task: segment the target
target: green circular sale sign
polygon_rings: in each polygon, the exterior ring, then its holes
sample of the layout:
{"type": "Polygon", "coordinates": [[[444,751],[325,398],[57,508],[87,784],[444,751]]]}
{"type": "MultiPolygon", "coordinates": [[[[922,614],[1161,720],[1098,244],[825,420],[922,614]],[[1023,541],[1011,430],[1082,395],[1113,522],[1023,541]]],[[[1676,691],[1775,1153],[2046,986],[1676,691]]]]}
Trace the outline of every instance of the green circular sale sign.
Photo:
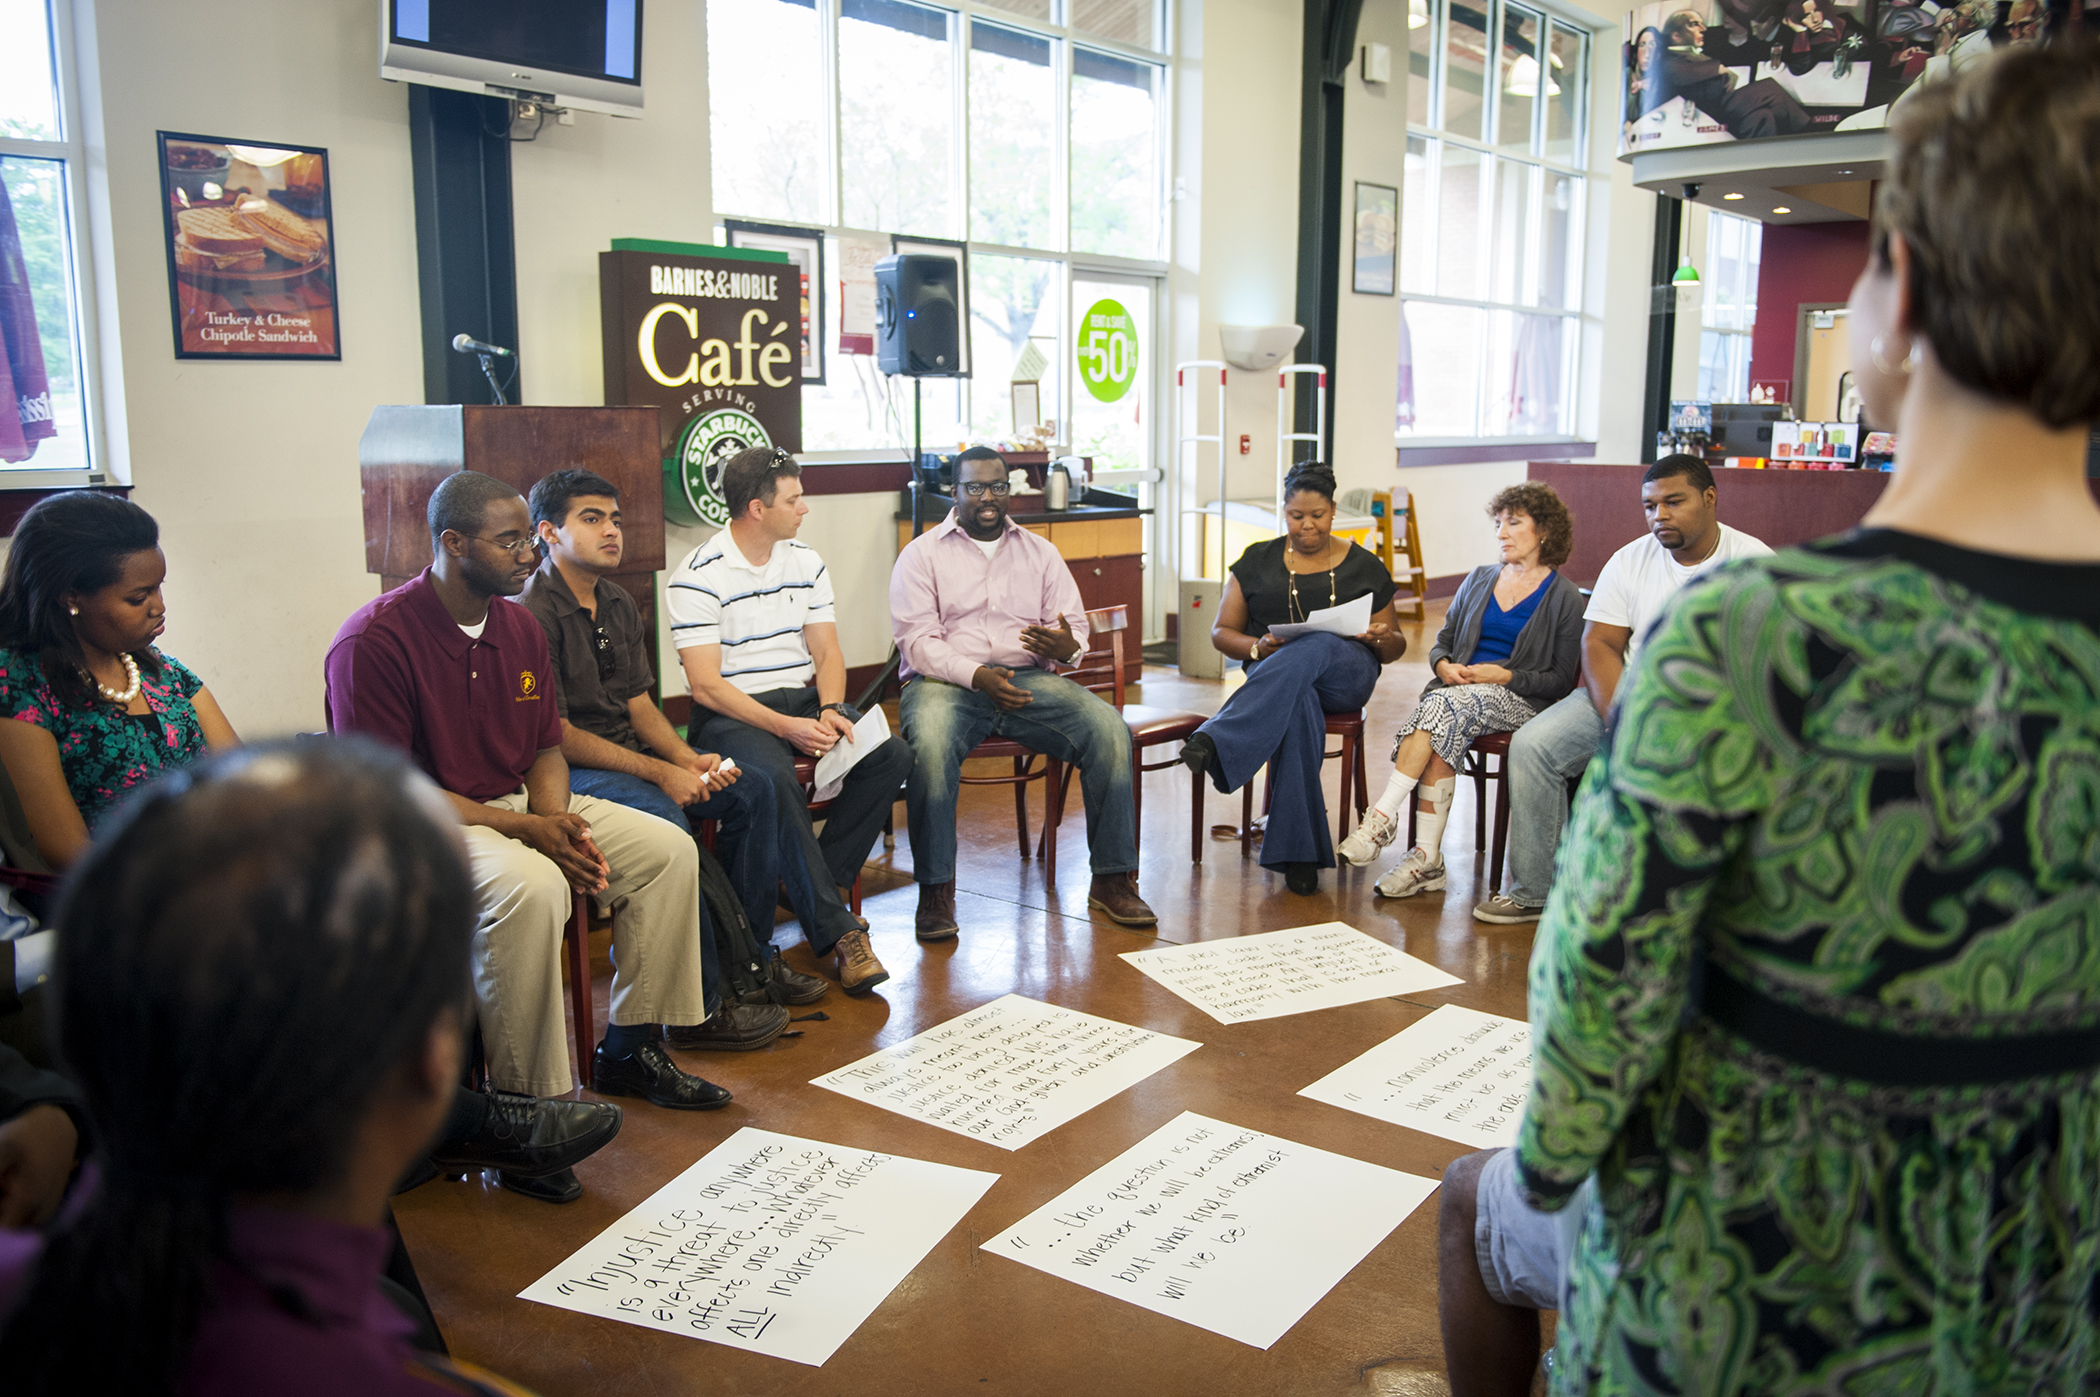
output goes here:
{"type": "Polygon", "coordinates": [[[1136,382],[1140,347],[1131,314],[1116,300],[1104,299],[1095,302],[1083,316],[1079,327],[1077,355],[1080,377],[1090,395],[1103,402],[1116,402],[1125,396],[1136,382]]]}

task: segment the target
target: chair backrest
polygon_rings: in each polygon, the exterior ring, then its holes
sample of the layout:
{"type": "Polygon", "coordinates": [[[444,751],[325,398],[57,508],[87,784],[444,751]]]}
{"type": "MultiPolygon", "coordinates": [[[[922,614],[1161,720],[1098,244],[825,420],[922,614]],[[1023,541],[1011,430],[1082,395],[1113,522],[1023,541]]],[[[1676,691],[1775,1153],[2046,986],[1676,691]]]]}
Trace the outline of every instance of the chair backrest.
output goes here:
{"type": "Polygon", "coordinates": [[[1125,663],[1123,637],[1129,625],[1128,605],[1120,604],[1086,612],[1090,649],[1080,657],[1082,665],[1066,672],[1066,677],[1109,700],[1119,712],[1125,705],[1125,663]],[[1104,635],[1108,638],[1108,649],[1104,652],[1093,648],[1104,635]],[[1105,652],[1106,662],[1101,662],[1105,652]]]}

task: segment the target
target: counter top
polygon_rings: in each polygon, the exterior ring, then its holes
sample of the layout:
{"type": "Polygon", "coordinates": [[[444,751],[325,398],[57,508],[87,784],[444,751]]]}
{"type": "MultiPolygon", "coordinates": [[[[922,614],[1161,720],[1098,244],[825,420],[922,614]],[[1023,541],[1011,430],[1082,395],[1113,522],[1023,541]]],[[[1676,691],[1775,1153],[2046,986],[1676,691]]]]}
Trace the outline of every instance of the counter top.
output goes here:
{"type": "MultiPolygon", "coordinates": [[[[1150,516],[1154,511],[1128,503],[1103,503],[1104,499],[1112,500],[1119,498],[1105,491],[1089,490],[1085,502],[1075,504],[1062,511],[1051,511],[1046,508],[1043,495],[1009,497],[1009,516],[1022,525],[1137,518],[1150,516]]],[[[953,507],[953,497],[930,493],[924,500],[928,525],[937,524],[953,507]]],[[[895,514],[895,520],[908,523],[912,517],[907,498],[895,514]]]]}

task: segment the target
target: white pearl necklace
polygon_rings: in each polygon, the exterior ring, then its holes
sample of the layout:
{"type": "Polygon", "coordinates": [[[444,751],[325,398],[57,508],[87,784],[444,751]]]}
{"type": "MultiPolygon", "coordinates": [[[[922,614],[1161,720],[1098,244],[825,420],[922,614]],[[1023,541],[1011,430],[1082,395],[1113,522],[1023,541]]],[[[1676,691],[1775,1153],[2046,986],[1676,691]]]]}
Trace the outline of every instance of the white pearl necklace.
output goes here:
{"type": "Polygon", "coordinates": [[[103,697],[114,703],[127,706],[138,697],[142,684],[139,668],[131,654],[127,652],[119,654],[128,679],[128,687],[120,692],[98,682],[97,687],[103,697]]]}

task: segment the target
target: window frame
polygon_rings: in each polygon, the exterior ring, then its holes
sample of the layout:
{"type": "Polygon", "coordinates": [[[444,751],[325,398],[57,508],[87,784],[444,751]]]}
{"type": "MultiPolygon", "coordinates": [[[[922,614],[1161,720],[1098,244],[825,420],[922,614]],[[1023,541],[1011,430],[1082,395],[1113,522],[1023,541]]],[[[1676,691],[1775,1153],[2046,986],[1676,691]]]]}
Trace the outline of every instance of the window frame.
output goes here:
{"type": "MultiPolygon", "coordinates": [[[[1592,304],[1594,239],[1599,232],[1610,180],[1596,166],[1598,73],[1609,26],[1556,0],[1469,0],[1491,12],[1486,44],[1488,64],[1479,137],[1459,135],[1446,130],[1452,0],[1430,0],[1426,121],[1405,121],[1403,141],[1424,143],[1428,164],[1421,183],[1432,205],[1418,220],[1402,208],[1403,237],[1411,224],[1429,243],[1412,260],[1428,269],[1433,282],[1438,264],[1444,151],[1455,146],[1482,162],[1480,180],[1487,193],[1478,230],[1479,295],[1468,297],[1398,289],[1399,310],[1404,319],[1409,301],[1519,316],[1545,316],[1575,325],[1575,352],[1560,371],[1569,429],[1564,433],[1423,434],[1394,427],[1393,440],[1401,452],[1429,452],[1441,460],[1456,448],[1483,447],[1482,460],[1514,447],[1586,443],[1583,396],[1601,322],[1592,304]],[[1573,107],[1579,122],[1571,143],[1578,160],[1558,160],[1548,153],[1549,102],[1543,89],[1532,98],[1530,143],[1522,153],[1501,148],[1504,30],[1511,2],[1545,20],[1535,49],[1549,55],[1554,35],[1563,30],[1584,38],[1582,88],[1573,107]],[[1491,264],[1500,208],[1500,166],[1504,162],[1526,167],[1530,211],[1518,276],[1535,284],[1520,285],[1509,300],[1494,299],[1491,264]],[[1578,207],[1571,212],[1565,304],[1554,308],[1537,304],[1536,278],[1543,268],[1544,202],[1548,178],[1558,175],[1576,179],[1578,207]]],[[[1489,388],[1485,359],[1493,339],[1484,322],[1478,348],[1481,391],[1489,388]]],[[[1540,63],[1542,79],[1550,63],[1540,63]]]]}
{"type": "Polygon", "coordinates": [[[1702,389],[1710,389],[1707,368],[1710,335],[1725,354],[1730,351],[1726,340],[1741,341],[1732,351],[1742,356],[1742,397],[1738,399],[1713,398],[1703,391],[1700,396],[1708,401],[1747,402],[1751,384],[1749,371],[1751,346],[1756,320],[1757,267],[1761,264],[1762,222],[1712,209],[1707,214],[1707,236],[1703,262],[1704,283],[1699,324],[1701,338],[1699,375],[1702,389]],[[1760,248],[1757,262],[1739,256],[1733,260],[1735,286],[1726,289],[1734,291],[1738,309],[1748,311],[1739,327],[1715,323],[1719,295],[1723,292],[1718,244],[1726,224],[1716,223],[1717,219],[1730,219],[1745,225],[1745,238],[1754,233],[1760,248]]]}
{"type": "Polygon", "coordinates": [[[66,270],[72,299],[73,353],[80,393],[87,460],[86,469],[48,469],[32,465],[0,466],[0,491],[61,489],[92,485],[129,485],[129,471],[110,448],[111,435],[104,420],[95,253],[88,190],[90,163],[72,6],[69,0],[44,0],[52,48],[52,74],[58,100],[59,138],[56,142],[0,136],[0,156],[57,161],[62,167],[66,238],[66,270]]]}
{"type": "MultiPolygon", "coordinates": [[[[1174,0],[1150,0],[1162,46],[1151,50],[1093,34],[1069,23],[1070,0],[1056,0],[1057,22],[1038,20],[981,0],[910,0],[915,5],[948,13],[953,167],[950,202],[957,215],[950,229],[869,229],[843,223],[846,171],[842,148],[843,109],[838,48],[842,0],[814,0],[827,91],[825,144],[830,166],[825,223],[805,223],[764,210],[713,207],[714,222],[758,220],[829,236],[887,243],[892,237],[962,242],[965,256],[993,255],[1059,263],[1062,271],[1045,295],[1056,297],[1061,352],[1071,351],[1072,285],[1090,271],[1155,278],[1161,287],[1154,300],[1163,300],[1175,232],[1175,208],[1170,176],[1174,118],[1174,0]],[[971,27],[978,22],[1050,40],[1059,114],[1053,145],[1056,249],[1021,246],[971,239],[969,110],[971,27]],[[1157,176],[1157,258],[1078,251],[1072,247],[1072,118],[1077,49],[1152,66],[1160,74],[1154,97],[1153,163],[1157,176]]],[[[813,463],[866,460],[871,453],[895,450],[895,443],[878,439],[863,447],[809,450],[800,458],[813,463]]],[[[1078,389],[1071,364],[1061,366],[1056,413],[1061,437],[1070,432],[1072,395],[1078,389]]],[[[961,380],[963,422],[973,414],[974,378],[961,380]]]]}

